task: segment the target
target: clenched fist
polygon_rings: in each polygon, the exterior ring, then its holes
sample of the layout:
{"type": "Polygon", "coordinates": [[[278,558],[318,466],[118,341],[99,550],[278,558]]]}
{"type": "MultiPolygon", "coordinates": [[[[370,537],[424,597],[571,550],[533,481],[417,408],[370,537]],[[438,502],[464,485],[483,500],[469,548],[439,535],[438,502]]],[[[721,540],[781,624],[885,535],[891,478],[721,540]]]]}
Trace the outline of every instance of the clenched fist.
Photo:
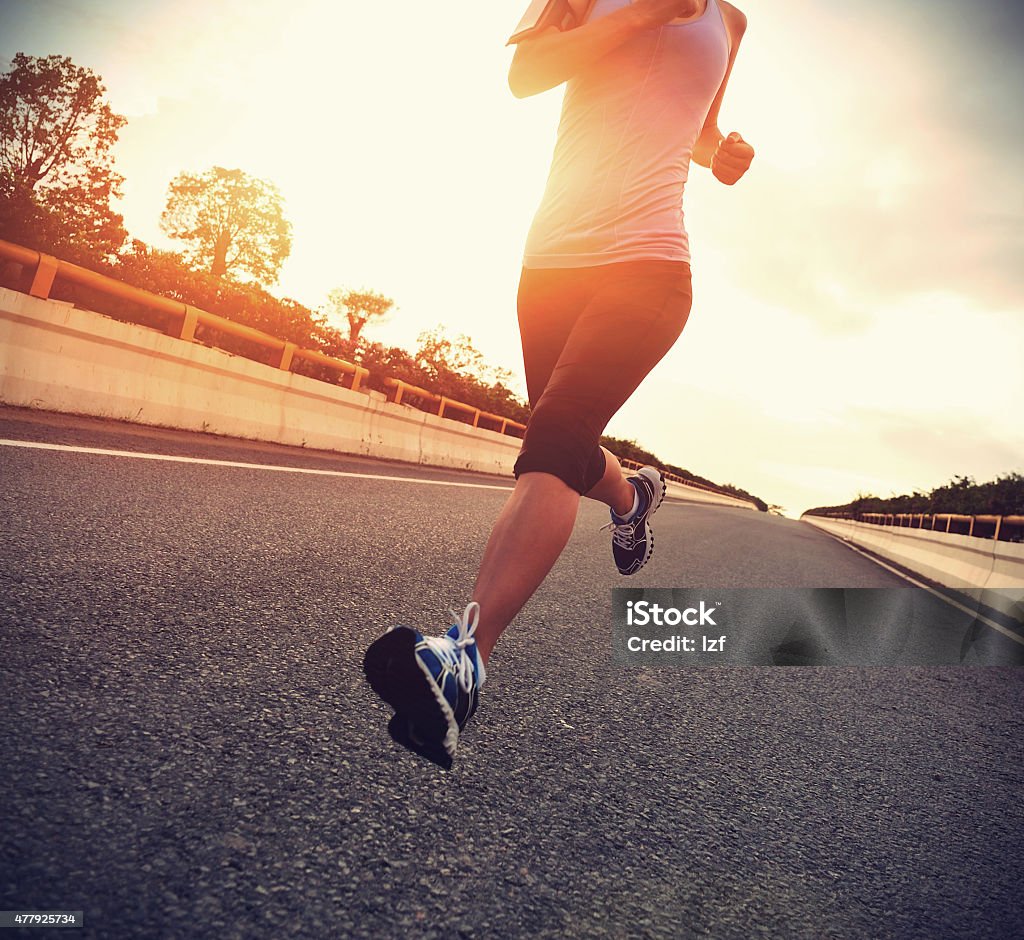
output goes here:
{"type": "Polygon", "coordinates": [[[710,167],[715,177],[727,185],[733,185],[742,177],[749,167],[754,157],[754,149],[736,132],[732,132],[726,137],[722,139],[711,159],[710,167]]]}

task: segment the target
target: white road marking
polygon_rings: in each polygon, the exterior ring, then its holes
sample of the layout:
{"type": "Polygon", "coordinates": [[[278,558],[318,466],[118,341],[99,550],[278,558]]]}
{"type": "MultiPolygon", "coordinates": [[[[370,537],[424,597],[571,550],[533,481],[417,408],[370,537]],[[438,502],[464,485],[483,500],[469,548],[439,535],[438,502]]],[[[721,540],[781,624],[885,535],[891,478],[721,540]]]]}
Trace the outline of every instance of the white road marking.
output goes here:
{"type": "Polygon", "coordinates": [[[430,479],[318,469],[179,456],[36,442],[0,439],[0,445],[4,446],[105,456],[249,469],[315,475],[416,483],[431,485],[511,491],[511,486],[430,479]]]}
{"type": "MultiPolygon", "coordinates": [[[[0,446],[4,446],[130,458],[283,472],[426,484],[433,485],[497,490],[512,492],[512,486],[426,479],[420,478],[295,467],[220,460],[107,449],[7,439],[0,439],[0,446]]],[[[684,500],[675,500],[669,497],[663,505],[678,504],[684,500]]]]}
{"type": "Polygon", "coordinates": [[[925,584],[868,553],[863,551],[848,541],[830,533],[824,533],[864,557],[918,587],[923,589],[957,609],[974,617],[993,629],[1024,646],[1024,637],[997,622],[937,591],[925,584]]]}

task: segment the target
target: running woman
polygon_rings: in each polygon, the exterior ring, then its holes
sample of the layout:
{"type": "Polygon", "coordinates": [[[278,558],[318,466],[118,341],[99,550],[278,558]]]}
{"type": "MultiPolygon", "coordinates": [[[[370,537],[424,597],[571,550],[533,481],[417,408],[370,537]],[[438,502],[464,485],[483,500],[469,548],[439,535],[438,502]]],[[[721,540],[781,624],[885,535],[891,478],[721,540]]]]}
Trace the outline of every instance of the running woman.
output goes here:
{"type": "Polygon", "coordinates": [[[723,136],[717,123],[723,95],[746,24],[744,14],[724,0],[568,0],[579,26],[569,29],[549,27],[518,43],[509,74],[510,89],[520,99],[567,83],[555,151],[546,189],[528,236],[518,294],[518,311],[531,415],[515,468],[516,484],[490,535],[469,604],[446,634],[433,638],[403,625],[392,629],[369,647],[363,666],[372,688],[396,711],[388,727],[395,740],[445,766],[451,766],[461,730],[476,710],[489,658],[499,637],[548,574],[570,538],[581,495],[609,505],[613,560],[622,575],[632,575],[647,563],[654,547],[650,519],[665,496],[661,472],[649,466],[626,478],[615,456],[598,444],[607,423],[677,340],[688,318],[692,298],[688,239],[683,222],[682,199],[691,161],[707,168],[722,182],[732,186],[749,168],[755,151],[736,133],[723,136]]]}

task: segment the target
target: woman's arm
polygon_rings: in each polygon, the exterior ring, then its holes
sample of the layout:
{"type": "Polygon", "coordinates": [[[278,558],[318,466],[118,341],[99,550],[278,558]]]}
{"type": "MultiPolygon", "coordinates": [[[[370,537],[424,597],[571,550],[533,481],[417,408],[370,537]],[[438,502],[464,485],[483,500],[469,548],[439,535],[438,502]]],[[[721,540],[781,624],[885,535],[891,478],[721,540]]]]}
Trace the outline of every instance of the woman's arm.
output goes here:
{"type": "Polygon", "coordinates": [[[707,116],[693,151],[692,157],[695,162],[705,167],[710,167],[712,159],[716,151],[725,138],[718,126],[718,119],[725,91],[736,57],[739,45],[746,28],[747,20],[744,14],[725,0],[718,0],[729,38],[730,50],[728,65],[724,78],[707,116]]]}
{"type": "MultiPolygon", "coordinates": [[[[518,44],[509,72],[509,86],[514,95],[519,98],[531,96],[557,86],[585,69],[640,32],[663,25],[676,18],[694,15],[697,9],[697,0],[638,0],[606,16],[565,32],[552,27],[518,44]]],[[[578,0],[571,0],[574,10],[578,15],[586,4],[578,0]]]]}

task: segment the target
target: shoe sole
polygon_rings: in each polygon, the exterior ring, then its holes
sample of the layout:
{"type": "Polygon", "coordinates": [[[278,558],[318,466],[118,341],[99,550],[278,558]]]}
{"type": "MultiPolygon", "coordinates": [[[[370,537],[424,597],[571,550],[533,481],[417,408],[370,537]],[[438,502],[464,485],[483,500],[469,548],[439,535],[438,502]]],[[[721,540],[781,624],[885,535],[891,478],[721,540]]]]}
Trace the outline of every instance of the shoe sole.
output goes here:
{"type": "Polygon", "coordinates": [[[416,725],[408,716],[396,713],[392,717],[388,724],[388,731],[392,739],[397,743],[449,771],[453,764],[453,759],[441,745],[420,738],[416,725]]]}
{"type": "Polygon", "coordinates": [[[450,767],[452,755],[447,751],[450,742],[452,752],[457,741],[457,723],[453,734],[454,715],[450,719],[438,698],[441,693],[424,673],[415,652],[416,636],[411,629],[400,627],[385,634],[373,643],[365,654],[363,666],[368,683],[376,694],[395,710],[399,722],[388,726],[393,738],[400,743],[440,764],[435,755],[444,754],[450,767]]]}

